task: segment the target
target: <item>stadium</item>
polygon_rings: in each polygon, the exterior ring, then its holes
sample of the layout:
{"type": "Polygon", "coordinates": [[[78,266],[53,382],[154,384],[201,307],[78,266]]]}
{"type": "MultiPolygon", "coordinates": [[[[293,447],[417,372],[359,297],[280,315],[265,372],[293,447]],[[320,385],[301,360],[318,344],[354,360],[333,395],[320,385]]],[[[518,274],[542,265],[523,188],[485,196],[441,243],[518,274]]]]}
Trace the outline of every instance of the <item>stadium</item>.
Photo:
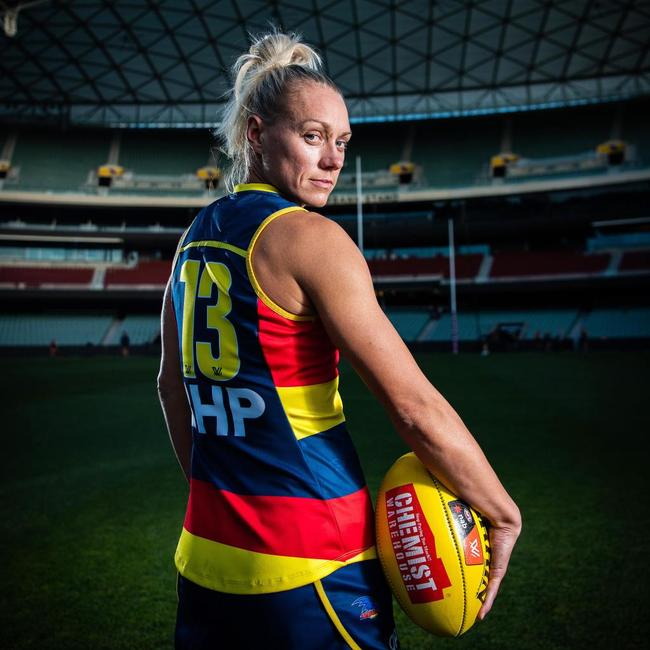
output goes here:
{"type": "MultiPolygon", "coordinates": [[[[170,448],[154,387],[160,352],[160,308],[179,238],[201,208],[225,195],[221,155],[213,134],[228,85],[228,69],[253,35],[275,27],[298,32],[322,53],[327,71],[346,97],[353,134],[340,180],[322,213],[341,225],[362,250],[372,274],[377,300],[434,384],[458,410],[522,509],[525,526],[506,581],[490,618],[459,640],[436,639],[417,629],[395,608],[402,648],[644,648],[649,631],[641,594],[649,575],[644,563],[648,497],[644,479],[650,325],[650,5],[647,1],[543,0],[261,2],[256,0],[4,1],[0,52],[0,354],[3,413],[2,491],[4,582],[0,647],[13,648],[171,648],[175,608],[173,555],[188,493],[170,448]]],[[[340,380],[347,419],[373,495],[389,465],[406,449],[366,387],[344,360],[340,380]]]]}

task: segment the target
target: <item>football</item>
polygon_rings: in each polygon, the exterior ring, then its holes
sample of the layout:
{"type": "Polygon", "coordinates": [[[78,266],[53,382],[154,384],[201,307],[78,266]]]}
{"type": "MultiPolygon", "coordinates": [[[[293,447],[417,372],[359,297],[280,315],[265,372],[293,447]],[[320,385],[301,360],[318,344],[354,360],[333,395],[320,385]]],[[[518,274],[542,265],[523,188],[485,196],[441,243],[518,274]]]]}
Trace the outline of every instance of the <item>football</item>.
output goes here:
{"type": "Polygon", "coordinates": [[[385,475],[379,491],[376,512],[376,531],[378,552],[383,569],[392,591],[403,610],[416,624],[435,635],[455,637],[463,634],[472,627],[484,599],[489,575],[490,548],[488,534],[480,514],[459,499],[431,474],[413,453],[408,453],[397,460],[385,475]]]}

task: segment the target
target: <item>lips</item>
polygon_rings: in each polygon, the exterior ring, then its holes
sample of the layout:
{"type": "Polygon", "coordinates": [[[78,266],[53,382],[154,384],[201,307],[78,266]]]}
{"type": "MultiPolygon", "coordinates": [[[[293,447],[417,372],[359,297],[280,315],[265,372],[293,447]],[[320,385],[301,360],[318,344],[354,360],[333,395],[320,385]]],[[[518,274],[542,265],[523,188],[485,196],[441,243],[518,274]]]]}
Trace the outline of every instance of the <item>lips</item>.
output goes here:
{"type": "Polygon", "coordinates": [[[329,189],[333,187],[333,181],[332,181],[328,179],[310,179],[312,183],[324,189],[329,189]]]}

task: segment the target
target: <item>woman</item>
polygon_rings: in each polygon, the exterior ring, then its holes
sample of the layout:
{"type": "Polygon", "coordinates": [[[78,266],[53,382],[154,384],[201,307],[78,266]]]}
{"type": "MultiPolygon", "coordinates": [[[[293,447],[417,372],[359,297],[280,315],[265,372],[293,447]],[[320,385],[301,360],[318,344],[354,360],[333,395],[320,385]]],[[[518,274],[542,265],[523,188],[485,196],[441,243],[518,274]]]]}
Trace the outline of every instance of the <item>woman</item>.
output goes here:
{"type": "Polygon", "coordinates": [[[342,351],[387,410],[397,430],[429,469],[491,521],[492,561],[490,583],[480,617],[486,616],[492,605],[521,527],[519,512],[460,418],[427,380],[377,304],[368,267],[354,243],[337,224],[301,206],[323,207],[337,181],[351,132],[344,100],[333,82],[321,72],[319,56],[296,37],[275,33],[258,38],[234,66],[235,86],[219,129],[231,166],[227,180],[231,193],[201,211],[181,240],[165,295],[162,318],[163,354],[158,382],[161,402],[176,455],[190,483],[190,498],[175,561],[180,574],[176,647],[213,647],[332,648],[397,648],[390,597],[375,554],[371,500],[348,435],[338,390],[338,348],[342,351]]]}

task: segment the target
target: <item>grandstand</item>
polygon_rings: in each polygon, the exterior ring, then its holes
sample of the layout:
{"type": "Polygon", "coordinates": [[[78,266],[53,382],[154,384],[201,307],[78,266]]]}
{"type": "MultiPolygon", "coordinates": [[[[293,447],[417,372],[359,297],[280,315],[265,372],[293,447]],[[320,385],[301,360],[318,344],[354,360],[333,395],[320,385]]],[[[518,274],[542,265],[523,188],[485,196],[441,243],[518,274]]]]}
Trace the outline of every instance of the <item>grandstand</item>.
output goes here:
{"type": "Polygon", "coordinates": [[[135,266],[122,268],[109,268],[106,273],[105,280],[105,289],[129,288],[133,287],[141,289],[144,288],[155,288],[159,289],[165,285],[169,276],[171,269],[171,265],[170,261],[143,261],[135,266]]]}
{"type": "MultiPolygon", "coordinates": [[[[547,116],[477,117],[465,122],[414,122],[398,128],[371,124],[355,126],[356,148],[364,163],[364,187],[369,188],[364,213],[365,254],[383,305],[403,338],[413,345],[447,348],[453,328],[449,311],[450,271],[447,231],[449,218],[456,223],[455,281],[459,294],[458,334],[462,345],[471,349],[508,328],[521,348],[536,345],[544,338],[576,341],[583,330],[604,346],[650,340],[646,306],[650,264],[647,205],[648,182],[637,175],[650,173],[645,164],[643,129],[637,102],[631,111],[626,104],[553,111],[554,143],[539,136],[539,126],[547,116]],[[640,136],[627,168],[605,169],[585,187],[583,171],[542,179],[495,179],[489,175],[489,155],[500,147],[493,134],[522,144],[519,150],[531,159],[561,159],[583,155],[586,139],[592,144],[605,137],[608,123],[640,136]],[[417,161],[417,172],[406,187],[390,174],[390,163],[407,157],[417,161]],[[381,130],[389,134],[393,147],[377,147],[381,130]],[[571,125],[578,121],[589,127],[573,138],[571,125]],[[461,130],[470,136],[472,146],[458,146],[461,130]]],[[[212,144],[208,130],[139,132],[107,130],[68,130],[65,136],[53,129],[30,132],[20,129],[11,132],[18,172],[0,193],[0,292],[6,307],[0,322],[0,346],[42,348],[54,337],[60,346],[109,348],[117,345],[121,331],[128,330],[133,346],[151,346],[159,337],[158,309],[177,240],[198,207],[219,196],[219,190],[208,194],[202,184],[175,193],[187,197],[157,210],[138,207],[139,193],[162,206],[173,191],[171,180],[192,179],[188,171],[207,162],[212,144]],[[167,189],[138,191],[137,183],[100,189],[92,170],[113,151],[119,140],[120,161],[138,179],[154,179],[167,189]],[[39,202],[44,195],[69,200],[50,220],[39,202]],[[63,333],[61,308],[74,303],[69,328],[63,333]],[[108,314],[95,320],[87,312],[89,308],[108,314]],[[97,209],[94,197],[109,201],[97,209]]],[[[356,217],[344,203],[333,202],[326,212],[356,238],[356,217]]],[[[343,197],[355,182],[354,174],[340,188],[343,197]]]]}
{"type": "MultiPolygon", "coordinates": [[[[500,250],[501,242],[462,247],[455,257],[455,276],[462,300],[457,328],[462,343],[475,345],[509,324],[524,347],[547,337],[576,340],[584,329],[598,341],[641,340],[650,338],[650,323],[642,294],[650,278],[650,249],[641,237],[638,248],[615,247],[591,252],[575,246],[543,250],[500,250]],[[511,308],[496,311],[489,306],[503,301],[504,286],[511,297],[511,308]],[[618,306],[610,304],[623,287],[624,294],[618,306]],[[573,302],[573,309],[557,308],[559,303],[573,302]],[[524,310],[515,308],[522,298],[529,308],[524,310]],[[586,295],[592,303],[585,306],[586,295]]],[[[4,259],[0,267],[0,291],[13,312],[0,316],[0,346],[44,346],[54,337],[61,346],[117,346],[120,331],[128,330],[133,345],[148,345],[157,340],[159,333],[158,313],[161,295],[170,272],[174,241],[181,229],[157,243],[164,259],[149,258],[146,250],[125,262],[36,262],[4,259]],[[20,313],[29,301],[37,296],[40,311],[45,307],[57,311],[67,295],[68,300],[79,299],[80,307],[91,299],[113,315],[94,320],[85,314],[69,316],[70,328],[62,335],[62,316],[20,313]],[[138,314],[148,298],[149,314],[138,314]],[[39,326],[25,327],[27,321],[43,321],[39,326]],[[125,308],[136,312],[123,314],[125,308]]],[[[407,342],[445,347],[451,338],[451,319],[447,305],[450,282],[449,257],[440,246],[366,250],[366,255],[377,289],[391,321],[407,342]]],[[[635,242],[633,235],[627,235],[627,242],[635,242]]]]}
{"type": "Polygon", "coordinates": [[[111,316],[81,315],[75,315],[71,317],[67,312],[57,314],[41,314],[37,317],[31,314],[1,314],[0,319],[0,337],[4,346],[25,347],[41,347],[46,348],[53,339],[60,346],[74,346],[99,345],[104,335],[108,330],[112,321],[111,316]]]}
{"type": "MultiPolygon", "coordinates": [[[[573,66],[571,48],[559,53],[554,73],[541,53],[529,63],[527,76],[521,77],[506,32],[500,46],[491,43],[501,68],[475,51],[472,72],[459,70],[460,90],[452,96],[444,70],[453,56],[460,60],[473,33],[456,41],[436,27],[428,37],[416,30],[410,36],[427,57],[393,68],[403,53],[388,36],[383,47],[393,58],[359,58],[356,51],[341,52],[323,43],[325,57],[348,99],[354,132],[344,170],[325,213],[357,238],[357,156],[362,168],[364,250],[380,302],[404,339],[412,344],[448,349],[453,326],[449,306],[452,286],[447,224],[454,222],[456,241],[454,283],[458,296],[458,330],[461,343],[468,348],[507,330],[524,347],[543,337],[575,340],[583,330],[599,341],[641,344],[650,339],[647,315],[650,256],[648,197],[650,186],[650,89],[642,85],[639,63],[621,63],[616,53],[637,45],[630,33],[621,30],[616,43],[596,39],[579,44],[585,57],[601,61],[600,75],[590,81],[573,66]],[[431,36],[446,44],[447,53],[431,49],[431,36]],[[492,93],[507,68],[510,81],[492,93]],[[357,61],[357,73],[348,68],[345,59],[357,61]],[[616,72],[620,81],[602,81],[616,72]],[[476,82],[484,91],[470,90],[476,82]]],[[[211,86],[197,82],[206,76],[176,49],[179,65],[193,71],[188,82],[158,71],[156,79],[170,82],[148,84],[127,65],[106,78],[103,68],[87,69],[85,81],[94,80],[95,105],[71,86],[65,116],[52,117],[46,106],[51,89],[45,61],[36,66],[28,56],[34,90],[31,97],[7,74],[5,102],[0,109],[0,293],[4,307],[0,320],[0,346],[6,349],[24,346],[44,347],[54,335],[60,345],[111,349],[126,329],[134,346],[155,344],[159,335],[158,310],[177,241],[199,208],[223,195],[218,155],[206,111],[222,101],[220,81],[211,86]],[[124,93],[113,91],[118,78],[124,93]],[[66,313],[71,327],[60,325],[66,313]]],[[[63,47],[53,30],[41,35],[64,60],[79,44],[63,47]]],[[[527,30],[542,14],[513,15],[508,21],[527,30]]],[[[438,16],[439,24],[462,32],[467,28],[451,14],[438,16]]],[[[223,33],[215,52],[222,63],[234,32],[223,33]]],[[[72,11],[65,17],[87,35],[94,27],[72,11]]],[[[43,24],[36,9],[20,18],[38,32],[43,24]]],[[[552,2],[547,20],[560,26],[562,10],[552,2]]],[[[541,31],[537,52],[559,42],[541,31]]],[[[478,2],[472,19],[495,17],[478,2]]],[[[586,13],[580,20],[597,28],[602,17],[586,13]]],[[[161,27],[151,18],[140,18],[148,34],[161,27]]],[[[368,34],[350,27],[363,51],[368,34]]],[[[395,11],[396,30],[405,15],[395,11]]],[[[6,61],[17,55],[8,47],[6,61]]]]}
{"type": "MultiPolygon", "coordinates": [[[[355,157],[361,156],[364,184],[367,192],[383,192],[404,202],[436,196],[435,192],[468,187],[473,193],[492,194],[488,187],[507,183],[587,176],[591,184],[607,184],[628,178],[647,178],[650,142],[646,120],[647,102],[638,100],[630,108],[615,104],[503,116],[477,117],[460,121],[449,119],[405,122],[398,124],[365,124],[356,126],[334,200],[355,194],[355,157]],[[515,153],[526,165],[513,165],[505,177],[494,178],[490,159],[505,151],[515,153]],[[625,143],[625,157],[619,164],[612,165],[596,151],[600,145],[618,139],[625,143]],[[390,172],[391,165],[401,161],[413,162],[414,172],[409,182],[400,182],[399,176],[390,172]],[[578,119],[582,128],[574,128],[578,119]]],[[[21,195],[22,191],[62,192],[84,196],[107,193],[106,187],[99,184],[98,169],[107,163],[121,167],[121,173],[112,179],[108,193],[115,197],[137,193],[198,197],[205,195],[205,186],[196,172],[206,166],[219,164],[217,148],[209,129],[160,129],[145,131],[117,129],[69,129],[64,132],[7,125],[0,133],[0,150],[10,166],[2,185],[9,198],[29,200],[21,195]]],[[[217,181],[214,196],[219,196],[217,181]]]]}

